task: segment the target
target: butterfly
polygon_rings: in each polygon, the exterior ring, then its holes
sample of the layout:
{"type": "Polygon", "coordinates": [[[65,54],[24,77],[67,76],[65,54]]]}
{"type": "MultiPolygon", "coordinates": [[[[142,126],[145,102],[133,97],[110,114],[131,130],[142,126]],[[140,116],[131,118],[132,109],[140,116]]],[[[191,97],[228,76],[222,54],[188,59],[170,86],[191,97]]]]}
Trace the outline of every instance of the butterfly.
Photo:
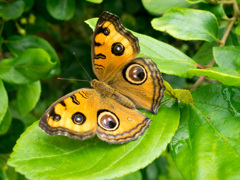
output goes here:
{"type": "Polygon", "coordinates": [[[117,16],[107,12],[103,12],[96,24],[91,46],[91,55],[93,71],[98,79],[94,79],[90,83],[93,88],[82,88],[74,91],[64,96],[52,104],[43,115],[39,123],[40,128],[50,135],[62,135],[81,140],[87,139],[97,135],[100,139],[109,143],[122,144],[136,139],[143,134],[152,121],[135,108],[143,108],[155,114],[157,113],[165,89],[161,75],[155,63],[148,57],[136,57],[140,51],[138,39],[129,31],[124,28],[117,16]]]}

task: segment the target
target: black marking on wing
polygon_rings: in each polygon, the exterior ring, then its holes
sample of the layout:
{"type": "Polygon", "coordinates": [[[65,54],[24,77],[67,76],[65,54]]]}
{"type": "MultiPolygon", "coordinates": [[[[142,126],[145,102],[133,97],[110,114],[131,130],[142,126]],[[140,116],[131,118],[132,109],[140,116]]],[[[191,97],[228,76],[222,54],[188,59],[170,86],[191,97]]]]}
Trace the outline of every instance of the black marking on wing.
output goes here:
{"type": "Polygon", "coordinates": [[[121,23],[119,17],[108,12],[103,12],[101,16],[100,16],[98,21],[97,24],[95,32],[94,37],[101,32],[103,32],[103,29],[105,29],[101,26],[99,25],[103,25],[106,21],[110,21],[114,26],[117,31],[118,32],[125,37],[126,37],[132,46],[132,47],[137,54],[140,52],[139,42],[137,37],[134,36],[131,32],[126,30],[121,23]]]}
{"type": "Polygon", "coordinates": [[[51,110],[50,108],[49,115],[54,121],[59,121],[61,118],[62,117],[58,114],[56,114],[55,109],[53,106],[51,110]]]}
{"type": "Polygon", "coordinates": [[[94,59],[106,59],[106,56],[100,53],[96,55],[95,54],[94,59]]]}
{"type": "Polygon", "coordinates": [[[72,102],[78,105],[81,103],[77,100],[75,95],[71,95],[73,96],[69,96],[72,98],[72,102]]]}
{"type": "Polygon", "coordinates": [[[102,45],[102,44],[99,43],[94,41],[94,45],[98,47],[102,45]]]}
{"type": "Polygon", "coordinates": [[[88,99],[88,98],[84,92],[82,91],[79,92],[79,93],[83,98],[88,99]]]}
{"type": "Polygon", "coordinates": [[[96,69],[100,69],[104,70],[106,68],[104,66],[96,64],[94,64],[96,69]]]}
{"type": "Polygon", "coordinates": [[[66,105],[64,101],[60,101],[59,103],[63,106],[66,107],[66,105]]]}
{"type": "Polygon", "coordinates": [[[110,33],[110,31],[108,27],[103,27],[102,25],[100,26],[97,28],[96,27],[96,32],[95,30],[96,34],[98,34],[102,33],[106,36],[108,36],[110,33]]]}

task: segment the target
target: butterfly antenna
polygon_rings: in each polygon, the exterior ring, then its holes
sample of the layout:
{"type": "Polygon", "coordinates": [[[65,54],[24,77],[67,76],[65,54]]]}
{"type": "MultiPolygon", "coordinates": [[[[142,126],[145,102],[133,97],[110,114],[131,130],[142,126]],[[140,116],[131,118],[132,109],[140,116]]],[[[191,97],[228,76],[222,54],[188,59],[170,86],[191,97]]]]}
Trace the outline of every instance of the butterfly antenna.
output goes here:
{"type": "Polygon", "coordinates": [[[77,57],[75,52],[73,52],[73,54],[82,68],[85,72],[91,81],[92,81],[92,79],[86,70],[81,63],[77,57]]]}
{"type": "Polygon", "coordinates": [[[59,77],[56,79],[63,80],[71,80],[76,81],[87,82],[91,82],[88,80],[82,80],[69,78],[63,78],[59,77]]]}

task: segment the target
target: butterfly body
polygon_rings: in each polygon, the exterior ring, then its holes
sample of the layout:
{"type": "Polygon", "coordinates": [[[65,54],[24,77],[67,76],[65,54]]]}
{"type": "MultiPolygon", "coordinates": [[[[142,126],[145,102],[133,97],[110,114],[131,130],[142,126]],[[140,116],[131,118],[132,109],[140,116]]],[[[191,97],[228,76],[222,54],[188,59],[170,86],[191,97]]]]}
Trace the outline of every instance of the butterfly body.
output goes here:
{"type": "Polygon", "coordinates": [[[109,143],[116,143],[120,144],[135,140],[148,128],[151,120],[140,112],[135,108],[144,108],[156,114],[163,96],[164,88],[160,72],[155,64],[150,58],[144,57],[135,58],[140,50],[137,38],[124,28],[121,24],[118,17],[105,11],[100,17],[98,21],[94,32],[92,44],[92,62],[93,70],[98,79],[92,80],[90,84],[94,88],[82,88],[68,94],[61,98],[51,105],[41,118],[39,125],[45,132],[51,135],[58,134],[81,140],[87,139],[96,135],[101,139],[109,143]]]}
{"type": "Polygon", "coordinates": [[[113,99],[124,106],[131,109],[134,109],[135,107],[134,103],[126,97],[114,89],[109,85],[106,84],[106,83],[99,81],[95,79],[91,81],[91,86],[97,90],[100,94],[103,97],[101,98],[108,97],[112,99],[113,99]]]}

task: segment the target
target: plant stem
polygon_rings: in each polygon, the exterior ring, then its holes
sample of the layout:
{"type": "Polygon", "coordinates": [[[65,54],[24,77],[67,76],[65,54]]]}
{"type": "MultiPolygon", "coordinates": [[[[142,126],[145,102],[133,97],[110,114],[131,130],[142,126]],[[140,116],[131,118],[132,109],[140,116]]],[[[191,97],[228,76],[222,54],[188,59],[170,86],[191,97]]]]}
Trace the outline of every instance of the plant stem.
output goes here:
{"type": "Polygon", "coordinates": [[[200,76],[200,77],[191,88],[190,91],[191,92],[198,88],[198,87],[202,82],[205,78],[205,76],[200,76]]]}

